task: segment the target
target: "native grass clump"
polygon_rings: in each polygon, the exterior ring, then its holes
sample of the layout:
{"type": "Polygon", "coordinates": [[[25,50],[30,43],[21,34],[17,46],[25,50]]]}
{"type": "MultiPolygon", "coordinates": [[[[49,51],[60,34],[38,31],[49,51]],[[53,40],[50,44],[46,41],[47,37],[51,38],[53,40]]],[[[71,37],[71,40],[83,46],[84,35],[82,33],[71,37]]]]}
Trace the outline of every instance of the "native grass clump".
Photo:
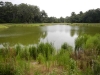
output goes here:
{"type": "Polygon", "coordinates": [[[75,50],[73,54],[71,55],[74,60],[76,60],[77,64],[78,67],[82,70],[84,74],[89,75],[99,75],[100,73],[98,70],[100,69],[100,59],[99,61],[100,55],[100,34],[97,34],[93,36],[84,34],[84,35],[79,36],[75,41],[75,50]]]}

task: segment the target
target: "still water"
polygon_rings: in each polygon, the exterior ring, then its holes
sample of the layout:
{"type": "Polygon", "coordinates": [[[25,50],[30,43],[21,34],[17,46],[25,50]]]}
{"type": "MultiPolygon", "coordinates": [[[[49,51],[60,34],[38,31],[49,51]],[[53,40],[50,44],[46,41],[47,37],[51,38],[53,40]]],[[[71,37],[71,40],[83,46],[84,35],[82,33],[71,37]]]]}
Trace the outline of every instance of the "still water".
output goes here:
{"type": "Polygon", "coordinates": [[[63,43],[66,42],[74,48],[74,43],[76,38],[80,35],[84,34],[88,34],[93,35],[97,33],[100,33],[100,28],[98,27],[94,27],[82,26],[78,26],[62,25],[52,25],[48,26],[44,26],[28,27],[12,26],[12,27],[5,29],[0,29],[0,47],[2,47],[2,44],[7,43],[11,45],[12,46],[16,44],[20,43],[24,45],[39,44],[37,43],[44,42],[48,42],[53,43],[56,48],[60,48],[63,43]]]}

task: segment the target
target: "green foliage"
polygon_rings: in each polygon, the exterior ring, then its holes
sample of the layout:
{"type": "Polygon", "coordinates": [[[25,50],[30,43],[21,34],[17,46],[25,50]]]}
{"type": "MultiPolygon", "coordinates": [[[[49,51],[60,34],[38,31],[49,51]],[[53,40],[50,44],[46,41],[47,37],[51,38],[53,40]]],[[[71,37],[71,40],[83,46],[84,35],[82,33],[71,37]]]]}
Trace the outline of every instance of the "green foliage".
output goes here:
{"type": "Polygon", "coordinates": [[[99,41],[100,39],[99,40],[97,36],[93,36],[95,37],[91,37],[87,40],[86,44],[86,48],[96,49],[100,43],[99,41]]]}
{"type": "Polygon", "coordinates": [[[100,62],[96,61],[95,60],[93,69],[94,75],[100,75],[100,70],[99,72],[100,68],[100,62]]]}
{"type": "Polygon", "coordinates": [[[61,48],[67,50],[71,51],[72,49],[73,48],[66,43],[65,43],[63,44],[62,44],[61,48]]]}
{"type": "Polygon", "coordinates": [[[15,47],[16,53],[16,55],[18,55],[22,49],[22,48],[21,44],[17,44],[15,47]]]}
{"type": "Polygon", "coordinates": [[[59,75],[54,71],[53,71],[48,74],[49,75],[59,75]]]}
{"type": "MultiPolygon", "coordinates": [[[[20,5],[13,4],[10,2],[4,2],[0,1],[2,4],[1,6],[0,4],[0,15],[1,13],[0,18],[0,23],[64,23],[65,21],[66,20],[62,17],[58,18],[54,17],[48,17],[47,13],[43,10],[41,12],[38,6],[25,4],[24,3],[18,4],[20,5]],[[6,13],[5,11],[6,9],[6,13]]],[[[0,27],[3,28],[1,27],[5,28],[7,27],[2,26],[0,27]]]]}
{"type": "Polygon", "coordinates": [[[19,55],[20,55],[20,57],[26,60],[30,60],[29,59],[30,54],[28,49],[26,48],[22,50],[19,55]]]}
{"type": "Polygon", "coordinates": [[[87,35],[83,36],[85,35],[80,36],[76,39],[75,46],[82,49],[83,51],[82,50],[78,56],[78,58],[79,58],[81,59],[77,59],[82,62],[87,62],[87,66],[88,66],[85,71],[84,71],[82,75],[99,75],[100,73],[99,71],[100,67],[99,63],[100,65],[99,61],[100,62],[99,56],[100,58],[99,52],[100,54],[100,34],[97,34],[93,36],[87,35]],[[85,59],[84,61],[82,60],[85,59]],[[84,56],[81,56],[82,55],[84,56]]]}
{"type": "Polygon", "coordinates": [[[47,14],[44,10],[40,11],[39,7],[34,5],[30,5],[22,3],[18,5],[14,4],[13,4],[10,2],[4,2],[0,1],[2,4],[1,6],[0,4],[0,15],[1,13],[0,18],[0,23],[33,23],[42,22],[46,22],[47,14]],[[5,11],[7,12],[4,12],[5,11]]]}
{"type": "Polygon", "coordinates": [[[100,11],[100,8],[96,8],[98,9],[93,9],[89,10],[84,13],[83,13],[81,10],[79,14],[75,14],[75,12],[72,12],[71,16],[70,17],[66,17],[65,20],[66,22],[73,23],[100,23],[99,16],[100,18],[100,13],[99,15],[100,11]]]}
{"type": "MultiPolygon", "coordinates": [[[[6,2],[0,1],[0,3],[2,3],[0,6],[0,23],[66,23],[64,22],[71,23],[100,23],[100,8],[94,9],[89,10],[84,13],[83,13],[81,10],[79,14],[75,14],[75,12],[72,12],[70,17],[63,18],[63,17],[58,18],[54,17],[48,17],[47,13],[43,10],[41,12],[38,6],[25,4],[24,3],[18,4],[20,5],[13,4],[10,2],[6,2]]],[[[5,28],[7,27],[2,27],[5,28]]]]}
{"type": "Polygon", "coordinates": [[[59,65],[64,65],[66,67],[69,63],[70,58],[69,57],[68,53],[65,53],[58,55],[57,61],[59,65]]]}
{"type": "Polygon", "coordinates": [[[75,50],[79,50],[80,48],[83,49],[85,48],[85,45],[87,40],[89,36],[85,34],[83,35],[78,37],[75,41],[75,50]]]}
{"type": "Polygon", "coordinates": [[[82,73],[80,74],[85,75],[97,75],[92,73],[94,72],[92,71],[91,68],[86,68],[86,70],[82,73]]]}
{"type": "Polygon", "coordinates": [[[30,64],[27,62],[29,61],[25,61],[20,58],[21,59],[17,59],[17,58],[15,54],[16,51],[14,50],[10,50],[7,52],[9,53],[4,56],[6,57],[1,57],[1,54],[0,57],[0,75],[28,75],[29,73],[30,68],[30,64]]]}
{"type": "Polygon", "coordinates": [[[38,53],[37,52],[37,48],[34,46],[30,47],[29,48],[30,56],[34,59],[36,60],[38,53]]]}
{"type": "MultiPolygon", "coordinates": [[[[100,74],[99,69],[100,71],[100,57],[99,53],[100,49],[100,34],[97,34],[93,36],[87,35],[79,36],[76,40],[75,45],[76,43],[75,47],[76,45],[78,50],[80,48],[85,51],[80,52],[77,59],[76,58],[74,54],[75,51],[72,51],[72,47],[71,47],[66,43],[65,43],[62,45],[60,50],[56,51],[54,47],[53,48],[53,44],[49,43],[39,43],[38,45],[34,46],[27,46],[25,47],[20,44],[18,44],[14,47],[10,47],[7,45],[4,46],[4,48],[0,49],[0,75],[30,75],[30,66],[34,63],[29,60],[35,61],[34,60],[40,64],[36,64],[36,65],[43,66],[43,70],[39,70],[38,71],[39,67],[34,71],[34,75],[48,74],[49,75],[59,75],[57,74],[66,75],[98,75],[100,74]],[[54,71],[50,72],[49,73],[53,67],[54,71]],[[82,66],[84,68],[79,68],[82,66]],[[31,65],[29,64],[31,63],[31,65]],[[33,59],[30,59],[31,58],[33,59]],[[61,72],[58,72],[59,71],[61,72]]],[[[34,68],[35,66],[35,65],[33,66],[34,68]]]]}
{"type": "Polygon", "coordinates": [[[30,74],[30,62],[29,61],[25,61],[20,59],[17,59],[16,72],[16,74],[14,75],[26,75],[30,74]]]}
{"type": "Polygon", "coordinates": [[[62,67],[62,64],[65,68],[69,65],[70,59],[70,51],[69,51],[62,49],[58,52],[57,57],[57,61],[58,65],[61,65],[62,67]]]}
{"type": "Polygon", "coordinates": [[[37,60],[39,64],[44,63],[45,59],[41,53],[39,53],[37,59],[37,60]]]}
{"type": "Polygon", "coordinates": [[[13,62],[9,62],[5,63],[7,62],[3,63],[5,62],[0,62],[0,75],[15,75],[16,73],[15,66],[13,62]]]}
{"type": "Polygon", "coordinates": [[[41,72],[37,71],[35,71],[34,75],[42,75],[41,72]]]}
{"type": "Polygon", "coordinates": [[[54,48],[52,44],[48,43],[41,43],[37,46],[37,50],[38,54],[40,53],[44,56],[46,60],[49,60],[49,56],[53,54],[54,52],[54,48]]]}
{"type": "Polygon", "coordinates": [[[75,50],[79,50],[79,48],[84,49],[92,49],[99,50],[100,46],[100,35],[98,34],[94,36],[86,35],[87,34],[80,36],[75,40],[75,50]]]}
{"type": "MultiPolygon", "coordinates": [[[[16,73],[16,68],[15,70],[16,66],[15,67],[16,62],[14,56],[11,55],[14,55],[11,53],[13,52],[9,50],[8,54],[5,55],[5,57],[1,57],[0,60],[0,75],[15,75],[16,73]]],[[[1,56],[1,55],[0,54],[0,56],[1,56]]]]}

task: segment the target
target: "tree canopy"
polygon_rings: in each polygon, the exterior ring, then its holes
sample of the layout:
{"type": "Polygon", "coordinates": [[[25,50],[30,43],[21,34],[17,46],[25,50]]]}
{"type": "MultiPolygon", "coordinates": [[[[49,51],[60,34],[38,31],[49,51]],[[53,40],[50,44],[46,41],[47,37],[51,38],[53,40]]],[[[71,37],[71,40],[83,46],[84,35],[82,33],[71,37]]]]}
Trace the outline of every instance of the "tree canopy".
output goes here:
{"type": "Polygon", "coordinates": [[[96,8],[98,9],[93,9],[89,10],[84,13],[83,13],[81,10],[79,14],[75,14],[75,12],[72,12],[71,16],[70,17],[66,17],[66,22],[77,23],[100,23],[100,8],[96,8]]]}
{"type": "Polygon", "coordinates": [[[80,10],[79,14],[77,14],[74,12],[71,13],[71,16],[68,17],[68,15],[66,18],[60,17],[61,18],[52,17],[48,17],[48,14],[43,10],[40,11],[40,8],[38,6],[26,4],[24,3],[18,4],[20,5],[14,4],[13,4],[10,2],[6,2],[0,1],[0,23],[66,23],[64,22],[69,23],[100,23],[100,8],[96,9],[92,9],[87,11],[84,13],[81,11],[80,10]]]}
{"type": "Polygon", "coordinates": [[[14,4],[13,4],[10,2],[5,2],[1,1],[0,4],[0,23],[32,23],[43,22],[47,22],[45,21],[48,16],[46,12],[44,10],[40,11],[39,7],[34,5],[30,5],[22,3],[18,5],[14,4]]]}

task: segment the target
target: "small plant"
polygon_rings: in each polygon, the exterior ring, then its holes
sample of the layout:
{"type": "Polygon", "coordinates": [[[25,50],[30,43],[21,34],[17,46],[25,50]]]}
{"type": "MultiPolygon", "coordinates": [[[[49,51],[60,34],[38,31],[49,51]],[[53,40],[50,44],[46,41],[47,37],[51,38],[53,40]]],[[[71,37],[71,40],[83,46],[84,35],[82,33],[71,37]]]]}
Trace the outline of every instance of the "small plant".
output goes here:
{"type": "Polygon", "coordinates": [[[38,53],[37,52],[37,48],[34,46],[30,47],[29,48],[30,56],[35,60],[36,60],[38,53]]]}
{"type": "Polygon", "coordinates": [[[15,45],[16,56],[19,54],[22,49],[22,48],[21,44],[16,44],[18,45],[15,45]]]}
{"type": "Polygon", "coordinates": [[[65,68],[69,65],[70,59],[70,55],[69,51],[67,51],[63,49],[62,49],[58,52],[57,57],[57,61],[58,65],[64,66],[65,68]]]}
{"type": "Polygon", "coordinates": [[[44,63],[45,59],[41,53],[39,53],[37,59],[37,60],[39,64],[44,63]]]}
{"type": "Polygon", "coordinates": [[[29,52],[28,48],[23,48],[20,52],[19,54],[20,58],[27,60],[29,60],[30,53],[29,52]]]}
{"type": "Polygon", "coordinates": [[[99,72],[100,68],[100,62],[96,61],[94,63],[93,69],[94,75],[100,75],[100,70],[99,72]]]}
{"type": "Polygon", "coordinates": [[[53,54],[54,52],[54,48],[52,44],[48,43],[41,43],[37,46],[37,50],[38,54],[40,53],[44,56],[46,60],[49,60],[49,56],[53,54]]]}
{"type": "Polygon", "coordinates": [[[60,47],[63,49],[68,50],[72,50],[72,47],[70,46],[66,43],[65,43],[60,47]]]}

